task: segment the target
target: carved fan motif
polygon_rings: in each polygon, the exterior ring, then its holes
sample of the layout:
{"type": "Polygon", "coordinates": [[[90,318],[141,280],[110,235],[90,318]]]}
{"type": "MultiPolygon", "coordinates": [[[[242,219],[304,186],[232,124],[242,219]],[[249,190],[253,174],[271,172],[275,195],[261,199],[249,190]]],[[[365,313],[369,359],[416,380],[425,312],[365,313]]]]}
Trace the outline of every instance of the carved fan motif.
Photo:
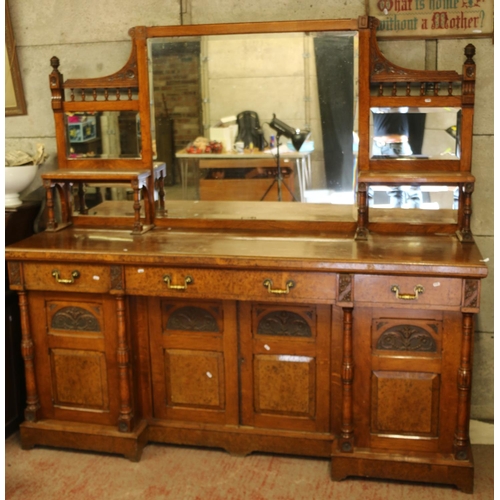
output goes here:
{"type": "Polygon", "coordinates": [[[220,331],[216,320],[212,314],[206,310],[198,307],[186,306],[178,309],[168,318],[166,329],[169,330],[197,331],[210,332],[218,332],[220,331]]]}
{"type": "Polygon", "coordinates": [[[382,333],[377,342],[376,348],[380,350],[412,351],[437,352],[437,344],[431,334],[422,328],[414,325],[398,325],[388,329],[382,333]]]}
{"type": "Polygon", "coordinates": [[[312,337],[312,333],[309,325],[298,313],[282,310],[280,311],[274,311],[265,315],[259,322],[257,330],[257,334],[266,335],[275,335],[297,337],[312,337]]]}
{"type": "Polygon", "coordinates": [[[72,307],[65,307],[58,311],[53,317],[51,323],[51,328],[57,329],[94,332],[100,332],[101,328],[98,319],[88,311],[85,309],[78,307],[70,306],[72,307]]]}

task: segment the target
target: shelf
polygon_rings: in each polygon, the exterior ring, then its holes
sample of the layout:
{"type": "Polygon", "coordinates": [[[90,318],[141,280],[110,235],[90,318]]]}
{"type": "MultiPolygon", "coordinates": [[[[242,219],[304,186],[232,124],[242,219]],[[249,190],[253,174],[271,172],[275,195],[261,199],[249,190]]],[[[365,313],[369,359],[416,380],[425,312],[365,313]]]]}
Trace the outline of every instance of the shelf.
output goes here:
{"type": "Polygon", "coordinates": [[[57,182],[131,182],[135,180],[140,182],[152,175],[150,170],[125,171],[115,170],[107,170],[103,171],[99,170],[78,170],[60,169],[56,171],[47,172],[42,174],[42,179],[57,182]]]}
{"type": "Polygon", "coordinates": [[[476,178],[468,172],[386,172],[360,171],[358,177],[358,182],[373,185],[377,184],[382,185],[395,185],[418,184],[447,185],[454,185],[474,183],[476,178]]]}

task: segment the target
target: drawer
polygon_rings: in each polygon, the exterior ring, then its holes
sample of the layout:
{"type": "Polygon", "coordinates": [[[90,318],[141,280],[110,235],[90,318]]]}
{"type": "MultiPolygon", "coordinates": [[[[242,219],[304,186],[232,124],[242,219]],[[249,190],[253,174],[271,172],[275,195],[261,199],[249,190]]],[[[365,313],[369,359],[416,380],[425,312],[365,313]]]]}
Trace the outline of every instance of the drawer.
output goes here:
{"type": "Polygon", "coordinates": [[[433,306],[456,307],[461,306],[462,288],[462,280],[452,278],[393,276],[356,275],[355,280],[354,296],[356,303],[380,303],[411,306],[433,306]]]}
{"type": "Polygon", "coordinates": [[[23,267],[25,284],[26,288],[32,290],[48,290],[80,292],[101,293],[109,291],[111,279],[109,267],[105,266],[81,264],[39,263],[25,263],[23,267]],[[59,274],[54,275],[55,271],[59,274]]]}
{"type": "Polygon", "coordinates": [[[235,281],[234,286],[235,291],[239,297],[254,300],[267,300],[271,299],[297,301],[313,301],[317,303],[330,303],[334,301],[336,296],[337,275],[333,273],[299,272],[275,271],[251,271],[249,272],[242,272],[237,276],[230,278],[235,281]]]}
{"type": "Polygon", "coordinates": [[[277,300],[331,302],[335,299],[336,275],[331,273],[320,273],[269,271],[257,271],[175,268],[147,267],[126,267],[125,274],[126,290],[127,294],[164,296],[174,297],[181,296],[197,298],[221,298],[239,300],[277,300]],[[164,280],[167,275],[171,277],[169,283],[164,280]]]}

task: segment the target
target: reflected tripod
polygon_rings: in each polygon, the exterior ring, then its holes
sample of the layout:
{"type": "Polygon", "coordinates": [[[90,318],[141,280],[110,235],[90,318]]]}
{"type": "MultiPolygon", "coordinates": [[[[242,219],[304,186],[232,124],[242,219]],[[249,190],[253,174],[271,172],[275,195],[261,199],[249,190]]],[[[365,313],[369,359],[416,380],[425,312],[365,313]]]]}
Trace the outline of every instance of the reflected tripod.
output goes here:
{"type": "Polygon", "coordinates": [[[262,197],[260,201],[263,201],[266,197],[275,184],[277,184],[278,196],[278,201],[282,202],[282,186],[284,186],[290,194],[293,201],[297,201],[297,199],[284,180],[282,172],[281,164],[280,159],[280,139],[282,134],[278,130],[277,135],[277,152],[276,156],[277,164],[277,173],[273,181],[267,189],[262,197]]]}

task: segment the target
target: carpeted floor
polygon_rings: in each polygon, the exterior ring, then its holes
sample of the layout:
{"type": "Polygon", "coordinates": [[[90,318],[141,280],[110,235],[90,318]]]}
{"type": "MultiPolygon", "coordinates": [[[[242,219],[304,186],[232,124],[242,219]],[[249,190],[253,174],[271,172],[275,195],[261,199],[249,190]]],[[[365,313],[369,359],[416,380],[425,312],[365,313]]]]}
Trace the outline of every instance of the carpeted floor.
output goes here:
{"type": "Polygon", "coordinates": [[[145,448],[140,463],[134,463],[118,456],[37,447],[27,452],[20,448],[19,435],[16,433],[6,440],[5,466],[6,500],[115,500],[137,499],[144,500],[162,499],[175,500],[302,500],[342,499],[357,500],[400,500],[493,499],[493,445],[474,445],[475,473],[475,491],[473,495],[463,493],[450,486],[432,486],[415,483],[404,483],[353,478],[336,483],[329,479],[329,460],[259,454],[253,454],[246,457],[235,457],[219,450],[150,444],[145,448]]]}

